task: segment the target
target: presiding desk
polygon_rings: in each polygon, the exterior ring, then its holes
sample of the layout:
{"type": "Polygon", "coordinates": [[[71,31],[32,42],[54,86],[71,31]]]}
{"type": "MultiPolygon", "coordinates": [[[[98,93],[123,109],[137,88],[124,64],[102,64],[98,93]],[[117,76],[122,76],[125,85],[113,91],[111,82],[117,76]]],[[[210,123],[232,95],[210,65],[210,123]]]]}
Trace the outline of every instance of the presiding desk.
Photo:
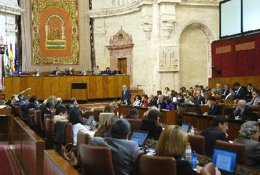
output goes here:
{"type": "Polygon", "coordinates": [[[38,76],[40,77],[32,76],[8,77],[4,77],[5,89],[5,100],[8,100],[13,94],[17,94],[22,91],[31,88],[25,92],[25,94],[36,95],[39,100],[43,100],[47,98],[52,95],[59,97],[65,100],[67,100],[73,97],[79,100],[97,99],[108,98],[117,98],[121,96],[121,91],[124,84],[130,87],[130,79],[128,75],[113,75],[109,76],[101,75],[91,75],[87,76],[38,76]]]}
{"type": "MultiPolygon", "coordinates": [[[[211,121],[212,121],[214,117],[212,116],[207,115],[197,114],[193,112],[187,112],[182,115],[182,121],[183,123],[187,123],[191,125],[197,129],[198,131],[202,131],[210,127],[211,125],[211,121]]],[[[229,128],[227,132],[229,136],[228,139],[231,140],[238,138],[240,127],[243,122],[244,124],[244,121],[240,120],[230,119],[228,120],[229,124],[229,128]]]]}

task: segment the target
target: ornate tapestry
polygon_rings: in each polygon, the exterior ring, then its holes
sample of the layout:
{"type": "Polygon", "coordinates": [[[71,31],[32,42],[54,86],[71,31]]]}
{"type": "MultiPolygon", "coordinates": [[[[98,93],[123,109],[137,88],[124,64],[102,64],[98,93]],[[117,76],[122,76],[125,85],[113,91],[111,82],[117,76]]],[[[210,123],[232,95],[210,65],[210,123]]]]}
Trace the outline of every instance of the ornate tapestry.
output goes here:
{"type": "Polygon", "coordinates": [[[55,64],[59,65],[74,64],[79,64],[79,49],[78,26],[78,19],[77,4],[77,0],[32,0],[32,34],[33,64],[40,65],[44,65],[55,64]]]}

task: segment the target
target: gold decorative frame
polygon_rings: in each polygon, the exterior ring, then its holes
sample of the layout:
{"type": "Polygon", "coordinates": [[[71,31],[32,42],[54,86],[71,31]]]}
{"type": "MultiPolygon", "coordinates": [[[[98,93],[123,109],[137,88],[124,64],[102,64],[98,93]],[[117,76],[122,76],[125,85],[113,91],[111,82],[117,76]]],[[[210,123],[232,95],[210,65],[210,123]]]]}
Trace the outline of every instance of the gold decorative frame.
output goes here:
{"type": "Polygon", "coordinates": [[[79,64],[79,40],[78,19],[77,0],[32,0],[32,53],[33,57],[32,60],[32,64],[39,65],[49,65],[53,64],[58,65],[66,65],[79,64]]]}

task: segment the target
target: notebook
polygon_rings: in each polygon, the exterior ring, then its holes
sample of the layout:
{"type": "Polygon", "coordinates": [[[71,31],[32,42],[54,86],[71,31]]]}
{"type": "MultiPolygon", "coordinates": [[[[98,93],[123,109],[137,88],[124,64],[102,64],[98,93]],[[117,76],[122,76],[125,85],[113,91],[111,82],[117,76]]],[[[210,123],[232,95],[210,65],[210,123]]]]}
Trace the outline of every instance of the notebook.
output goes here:
{"type": "Polygon", "coordinates": [[[185,123],[182,123],[182,127],[181,125],[183,131],[187,133],[189,130],[189,124],[185,123]]]}
{"type": "Polygon", "coordinates": [[[213,164],[224,174],[231,174],[229,175],[235,174],[236,167],[237,153],[233,151],[217,148],[215,148],[214,151],[212,159],[213,164]]]}
{"type": "Polygon", "coordinates": [[[143,147],[143,146],[148,135],[148,132],[146,131],[133,131],[132,135],[130,140],[136,141],[138,143],[139,147],[143,147]]]}

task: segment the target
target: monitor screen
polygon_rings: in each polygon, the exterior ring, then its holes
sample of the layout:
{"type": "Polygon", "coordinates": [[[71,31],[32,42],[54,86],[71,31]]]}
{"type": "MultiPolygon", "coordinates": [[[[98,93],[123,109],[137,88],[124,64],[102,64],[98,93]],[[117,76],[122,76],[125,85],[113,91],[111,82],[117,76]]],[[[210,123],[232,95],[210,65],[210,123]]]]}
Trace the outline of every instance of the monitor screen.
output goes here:
{"type": "Polygon", "coordinates": [[[235,152],[228,150],[221,149],[215,148],[214,151],[212,161],[217,168],[231,174],[235,173],[236,166],[236,162],[237,156],[236,152],[235,152]]]}
{"type": "Polygon", "coordinates": [[[189,128],[189,124],[185,123],[182,123],[182,127],[181,125],[183,131],[186,132],[188,132],[189,128]]]}
{"type": "Polygon", "coordinates": [[[140,147],[142,147],[144,144],[146,137],[147,139],[148,133],[147,131],[135,131],[132,133],[131,140],[132,140],[137,142],[140,147]]]}

